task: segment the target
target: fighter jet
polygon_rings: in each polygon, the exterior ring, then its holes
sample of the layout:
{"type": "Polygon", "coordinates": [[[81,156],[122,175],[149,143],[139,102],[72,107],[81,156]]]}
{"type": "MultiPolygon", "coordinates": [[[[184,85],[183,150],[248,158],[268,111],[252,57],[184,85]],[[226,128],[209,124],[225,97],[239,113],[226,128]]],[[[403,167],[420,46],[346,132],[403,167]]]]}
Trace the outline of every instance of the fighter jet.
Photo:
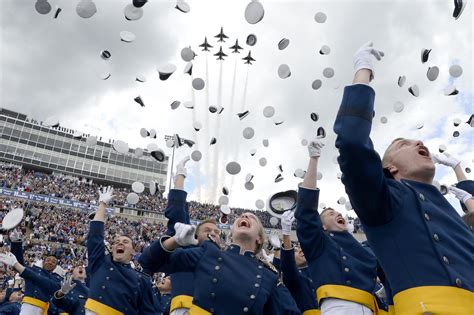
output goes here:
{"type": "Polygon", "coordinates": [[[239,49],[240,50],[244,49],[242,47],[238,45],[238,39],[236,39],[235,45],[234,45],[230,47],[229,48],[233,50],[232,53],[240,53],[239,49]]]}
{"type": "Polygon", "coordinates": [[[252,62],[256,61],[255,59],[251,57],[251,51],[249,51],[248,55],[245,57],[241,59],[245,60],[244,64],[248,64],[252,65],[252,62]]]}
{"type": "Polygon", "coordinates": [[[224,60],[223,56],[224,57],[228,57],[227,56],[222,50],[222,46],[221,45],[219,51],[215,54],[214,55],[214,56],[218,56],[217,60],[224,60]]]}
{"type": "Polygon", "coordinates": [[[225,38],[226,39],[229,37],[227,36],[223,33],[223,27],[221,27],[220,33],[214,36],[215,38],[219,38],[218,41],[219,42],[225,42],[225,38]]]}
{"type": "Polygon", "coordinates": [[[207,42],[207,37],[205,37],[204,43],[198,46],[203,48],[202,51],[209,51],[209,48],[213,48],[214,47],[207,42]]]}

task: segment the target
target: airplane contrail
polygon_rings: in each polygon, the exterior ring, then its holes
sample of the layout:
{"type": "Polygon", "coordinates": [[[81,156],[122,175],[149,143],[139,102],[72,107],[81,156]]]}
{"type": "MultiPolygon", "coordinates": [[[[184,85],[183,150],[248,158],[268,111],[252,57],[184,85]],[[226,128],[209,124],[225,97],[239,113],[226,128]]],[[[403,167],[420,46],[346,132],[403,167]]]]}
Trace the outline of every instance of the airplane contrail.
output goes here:
{"type": "Polygon", "coordinates": [[[248,80],[249,74],[249,67],[247,67],[247,71],[246,76],[244,87],[242,103],[241,107],[241,111],[242,113],[245,109],[247,93],[248,80]]]}
{"type": "MultiPolygon", "coordinates": [[[[232,119],[234,116],[234,104],[235,94],[236,84],[237,66],[237,62],[238,58],[236,57],[235,59],[233,76],[231,93],[230,106],[226,121],[226,127],[232,126],[227,130],[236,130],[232,127],[233,123],[232,119]]],[[[221,172],[219,180],[220,183],[225,183],[227,179],[227,173],[224,168],[225,167],[221,167],[221,172]]],[[[233,149],[234,153],[231,155],[235,155],[238,149],[236,145],[233,149]]],[[[234,176],[232,176],[233,180],[234,176]]]]}
{"type": "MultiPolygon", "coordinates": [[[[206,92],[206,101],[205,114],[206,120],[205,129],[206,129],[204,134],[207,140],[206,141],[208,142],[210,138],[210,116],[209,109],[210,103],[209,98],[210,100],[209,93],[209,71],[208,58],[208,54],[206,54],[206,74],[205,72],[206,78],[205,77],[206,82],[205,86],[206,92]]],[[[206,157],[205,167],[206,185],[207,189],[204,190],[208,191],[209,187],[207,184],[209,178],[210,170],[210,148],[209,143],[206,143],[206,153],[205,157],[206,157]]],[[[202,200],[201,196],[200,194],[199,198],[200,202],[202,200]]],[[[208,197],[207,195],[209,194],[206,194],[206,202],[208,197]]]]}
{"type": "MultiPolygon", "coordinates": [[[[194,168],[194,179],[195,185],[193,186],[197,187],[197,195],[200,199],[201,194],[201,190],[200,169],[200,163],[196,163],[196,165],[194,168]]],[[[192,112],[192,116],[193,128],[196,121],[196,104],[195,91],[192,85],[193,79],[194,81],[194,77],[191,73],[191,94],[193,106],[192,112]]],[[[193,132],[193,139],[197,149],[199,146],[199,137],[198,137],[196,132],[193,132]]]]}
{"type": "MultiPolygon", "coordinates": [[[[214,147],[214,157],[213,162],[215,171],[213,175],[213,183],[212,187],[214,196],[212,201],[216,203],[218,191],[217,187],[218,181],[217,177],[218,173],[219,156],[221,151],[214,147]]],[[[223,78],[222,80],[223,74],[223,62],[221,59],[220,64],[219,79],[217,105],[222,107],[222,86],[223,78]]],[[[216,124],[216,139],[221,140],[219,136],[220,128],[221,114],[217,113],[216,124]]],[[[221,141],[218,145],[220,146],[222,143],[221,141]]]]}

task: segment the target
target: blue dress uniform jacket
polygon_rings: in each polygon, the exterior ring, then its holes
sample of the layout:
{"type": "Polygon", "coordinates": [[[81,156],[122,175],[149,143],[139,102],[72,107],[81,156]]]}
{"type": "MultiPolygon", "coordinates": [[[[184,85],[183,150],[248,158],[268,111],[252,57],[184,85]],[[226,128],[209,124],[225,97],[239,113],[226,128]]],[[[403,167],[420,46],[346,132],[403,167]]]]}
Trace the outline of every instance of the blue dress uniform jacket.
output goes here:
{"type": "Polygon", "coordinates": [[[156,269],[166,272],[194,271],[195,287],[193,297],[193,304],[190,310],[190,315],[201,314],[231,315],[238,314],[300,314],[287,289],[283,286],[279,286],[277,274],[266,268],[255,256],[253,252],[247,252],[243,255],[240,254],[240,247],[232,244],[227,251],[221,251],[213,242],[207,241],[199,247],[185,249],[179,248],[171,253],[162,248],[161,241],[169,237],[165,236],[160,240],[156,241],[144,250],[142,257],[148,257],[156,269]]]}
{"type": "Polygon", "coordinates": [[[155,307],[158,311],[158,315],[167,315],[170,313],[171,295],[169,294],[162,294],[157,290],[156,289],[154,293],[155,307]]]}
{"type": "Polygon", "coordinates": [[[89,288],[83,283],[79,281],[75,280],[73,281],[76,285],[68,294],[61,298],[57,298],[53,296],[52,300],[53,304],[65,311],[71,315],[80,315],[85,313],[85,309],[84,306],[89,293],[89,288]]]}
{"type": "MultiPolygon", "coordinates": [[[[172,286],[170,312],[178,308],[191,308],[194,288],[194,272],[177,272],[170,275],[172,286]]],[[[168,203],[165,212],[165,216],[168,220],[166,234],[172,237],[175,233],[174,226],[175,223],[182,223],[189,224],[190,222],[188,210],[188,204],[186,203],[187,193],[186,191],[178,189],[171,189],[168,195],[168,203]]],[[[145,266],[147,266],[146,262],[145,258],[145,266]]]]}
{"type": "Polygon", "coordinates": [[[131,268],[129,264],[126,265],[114,262],[111,256],[105,254],[104,235],[104,222],[98,221],[91,221],[87,243],[90,283],[89,296],[84,307],[100,315],[114,315],[124,314],[128,315],[143,314],[156,314],[153,302],[153,294],[150,277],[131,268]]]}
{"type": "MultiPolygon", "coordinates": [[[[62,279],[62,277],[55,273],[48,272],[44,269],[37,266],[30,267],[26,267],[25,271],[22,276],[25,280],[25,293],[23,299],[23,303],[31,304],[40,307],[44,310],[48,310],[49,314],[56,314],[58,311],[55,306],[48,304],[52,296],[51,292],[42,289],[45,285],[45,283],[50,284],[48,283],[55,284],[59,289],[62,279]],[[42,277],[40,278],[34,277],[36,275],[42,277]],[[39,281],[38,279],[43,279],[39,281]]],[[[11,251],[15,256],[21,265],[25,266],[22,242],[11,242],[11,251]]]]}
{"type": "Polygon", "coordinates": [[[342,180],[351,202],[362,223],[370,245],[379,260],[391,286],[394,296],[395,314],[418,314],[422,312],[438,314],[474,314],[474,237],[455,210],[434,186],[410,180],[396,181],[385,176],[380,158],[374,149],[369,137],[373,113],[375,93],[373,89],[366,85],[360,84],[346,87],[341,106],[334,127],[337,136],[336,145],[340,154],[338,161],[343,175],[342,180]]]}
{"type": "Polygon", "coordinates": [[[376,258],[363,248],[361,244],[347,231],[341,232],[332,231],[325,234],[317,209],[319,194],[319,189],[312,190],[300,187],[299,191],[295,216],[297,223],[297,236],[309,266],[313,282],[316,289],[319,306],[323,298],[336,298],[355,302],[366,306],[375,312],[377,308],[375,298],[372,294],[375,286],[377,274],[376,267],[376,258]]]}
{"type": "Polygon", "coordinates": [[[11,302],[6,302],[0,306],[0,315],[19,315],[21,310],[21,304],[16,302],[10,303],[11,302]]]}
{"type": "Polygon", "coordinates": [[[281,251],[281,271],[283,275],[283,282],[290,292],[303,315],[319,314],[318,308],[318,304],[316,300],[316,294],[313,282],[308,273],[308,267],[298,269],[295,260],[295,253],[294,249],[287,250],[282,248],[281,251]]]}

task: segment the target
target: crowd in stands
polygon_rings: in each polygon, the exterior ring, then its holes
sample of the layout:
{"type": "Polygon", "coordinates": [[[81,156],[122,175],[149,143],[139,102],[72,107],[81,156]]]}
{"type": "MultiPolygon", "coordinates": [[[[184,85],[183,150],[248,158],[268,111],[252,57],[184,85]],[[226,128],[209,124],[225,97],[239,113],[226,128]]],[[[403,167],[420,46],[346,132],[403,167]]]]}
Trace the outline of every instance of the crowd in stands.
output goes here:
{"type": "MultiPolygon", "coordinates": [[[[97,192],[100,186],[91,180],[62,174],[50,174],[29,170],[10,164],[1,164],[0,187],[21,191],[30,192],[65,199],[87,203],[94,205],[97,203],[97,192]]],[[[115,187],[115,193],[116,197],[111,207],[116,206],[122,206],[163,213],[166,206],[167,200],[159,194],[151,195],[147,189],[139,195],[139,202],[133,206],[127,203],[126,198],[131,189],[115,187]]],[[[190,201],[189,206],[191,219],[200,220],[211,218],[219,220],[220,214],[220,206],[211,204],[190,201]]],[[[265,211],[260,211],[250,210],[255,212],[266,228],[280,228],[279,224],[273,227],[270,222],[271,215],[265,211]]],[[[228,218],[232,222],[234,218],[249,209],[233,208],[233,212],[228,218]]]]}

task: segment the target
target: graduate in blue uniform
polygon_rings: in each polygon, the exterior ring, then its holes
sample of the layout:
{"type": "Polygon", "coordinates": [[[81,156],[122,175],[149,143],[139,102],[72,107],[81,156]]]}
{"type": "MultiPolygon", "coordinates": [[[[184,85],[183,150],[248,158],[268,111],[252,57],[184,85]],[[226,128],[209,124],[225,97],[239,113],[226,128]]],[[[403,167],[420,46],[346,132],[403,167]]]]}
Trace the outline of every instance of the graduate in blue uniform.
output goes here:
{"type": "Polygon", "coordinates": [[[281,270],[283,277],[283,282],[290,292],[303,315],[312,315],[319,314],[319,310],[317,301],[315,288],[309,271],[307,262],[304,254],[299,246],[295,247],[292,245],[291,236],[291,228],[294,221],[295,220],[293,211],[286,211],[282,216],[281,221],[283,240],[283,245],[281,249],[281,270]]]}
{"type": "Polygon", "coordinates": [[[362,246],[348,231],[346,222],[340,213],[331,208],[327,208],[319,215],[317,210],[318,206],[319,190],[316,184],[317,180],[317,166],[323,144],[320,139],[314,139],[308,145],[310,161],[303,182],[299,187],[297,205],[295,213],[297,224],[297,236],[310,269],[310,273],[315,287],[322,315],[335,314],[370,314],[378,312],[376,300],[373,294],[376,282],[377,272],[376,268],[377,264],[375,257],[366,250],[362,246]]]}
{"type": "Polygon", "coordinates": [[[72,274],[64,279],[59,290],[53,293],[52,303],[59,308],[71,315],[77,315],[84,314],[85,310],[84,306],[89,293],[89,289],[86,285],[86,268],[82,265],[78,265],[73,269],[72,274]]]}
{"type": "Polygon", "coordinates": [[[218,245],[211,241],[204,242],[202,246],[191,248],[179,248],[198,244],[195,234],[196,227],[176,222],[175,229],[176,233],[173,237],[165,236],[156,241],[146,248],[140,258],[140,264],[144,260],[156,270],[161,270],[167,272],[190,271],[194,273],[194,283],[193,304],[189,312],[190,315],[199,314],[223,314],[227,315],[240,314],[301,314],[287,289],[279,283],[277,272],[269,269],[256,256],[263,246],[264,238],[264,229],[258,218],[253,213],[244,213],[235,220],[232,230],[232,243],[227,250],[222,251],[218,245]]]}
{"type": "Polygon", "coordinates": [[[356,74],[352,85],[345,88],[344,94],[334,127],[337,136],[336,145],[340,154],[338,161],[343,174],[342,180],[352,205],[362,224],[371,248],[376,255],[384,270],[394,295],[394,310],[397,315],[414,314],[474,314],[474,279],[473,275],[474,257],[474,237],[455,210],[432,183],[435,168],[429,151],[421,141],[399,138],[395,139],[387,149],[382,160],[374,149],[370,136],[374,107],[375,92],[369,85],[373,75],[372,60],[374,56],[380,60],[383,55],[370,44],[361,48],[356,54],[354,60],[356,74]]]}
{"type": "Polygon", "coordinates": [[[164,273],[156,282],[155,286],[153,287],[154,291],[154,299],[156,306],[159,315],[170,315],[171,294],[172,290],[171,284],[171,280],[170,276],[164,276],[164,273]]]}
{"type": "Polygon", "coordinates": [[[87,241],[88,259],[88,268],[90,283],[89,296],[85,304],[86,314],[109,315],[116,315],[155,314],[156,310],[154,306],[152,286],[150,277],[133,269],[130,264],[134,251],[132,239],[124,235],[117,236],[113,242],[110,256],[106,254],[104,240],[105,210],[106,206],[113,198],[113,188],[107,187],[100,190],[99,206],[94,218],[90,223],[90,228],[87,241]]]}
{"type": "MultiPolygon", "coordinates": [[[[190,224],[188,209],[188,204],[186,203],[187,193],[184,189],[184,184],[187,173],[186,164],[191,158],[187,156],[177,164],[174,182],[174,189],[171,189],[168,196],[168,203],[165,212],[165,217],[168,218],[166,235],[172,236],[175,234],[174,227],[175,223],[183,223],[190,224]]],[[[174,273],[170,275],[171,281],[171,303],[169,307],[169,314],[178,315],[186,314],[192,306],[193,293],[195,284],[194,281],[194,273],[189,271],[183,271],[174,273]]],[[[218,244],[220,244],[220,231],[217,226],[215,220],[208,219],[201,222],[196,229],[196,237],[200,245],[207,240],[212,239],[218,244]]],[[[155,272],[152,266],[148,266],[147,260],[141,260],[141,266],[146,270],[151,269],[145,272],[155,272]]]]}
{"type": "Polygon", "coordinates": [[[3,300],[0,305],[0,315],[18,315],[20,314],[21,306],[21,302],[23,295],[20,289],[18,288],[7,288],[5,294],[5,296],[3,300]]]}
{"type": "Polygon", "coordinates": [[[54,305],[50,305],[50,300],[52,295],[41,289],[42,283],[38,282],[35,275],[41,276],[41,278],[46,282],[50,282],[57,288],[59,288],[62,280],[62,277],[54,272],[57,266],[57,258],[53,256],[46,256],[42,263],[42,268],[36,265],[29,267],[25,265],[23,254],[23,245],[21,235],[15,231],[10,234],[11,246],[11,252],[1,256],[1,259],[5,259],[5,263],[19,272],[21,277],[25,279],[25,293],[22,302],[22,311],[26,314],[40,314],[47,312],[54,315],[58,313],[57,309],[54,305]]]}

